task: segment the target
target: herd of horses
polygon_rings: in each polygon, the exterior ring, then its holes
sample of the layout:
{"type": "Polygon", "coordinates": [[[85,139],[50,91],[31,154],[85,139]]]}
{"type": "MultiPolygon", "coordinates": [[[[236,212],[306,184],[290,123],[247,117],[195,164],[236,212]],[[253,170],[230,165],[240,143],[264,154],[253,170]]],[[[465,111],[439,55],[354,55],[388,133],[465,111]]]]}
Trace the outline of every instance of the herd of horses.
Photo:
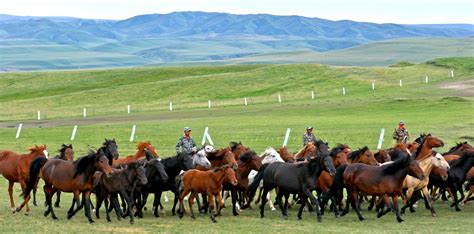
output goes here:
{"type": "Polygon", "coordinates": [[[191,218],[195,218],[193,208],[195,200],[200,213],[209,214],[213,223],[225,207],[226,191],[230,193],[233,215],[239,215],[239,210],[250,208],[256,195],[255,205],[260,203],[260,216],[264,218],[266,203],[274,211],[277,204],[284,218],[288,217],[287,209],[299,203],[297,216],[300,220],[306,207],[320,222],[327,208],[337,217],[346,215],[352,207],[360,221],[364,220],[360,203],[367,202],[369,211],[375,209],[378,218],[393,210],[398,222],[403,222],[402,216],[406,209],[415,212],[415,203],[423,198],[427,209],[431,211],[432,216],[437,216],[432,200],[447,199],[446,192],[453,199],[451,206],[460,211],[459,204],[469,202],[474,191],[474,149],[466,142],[458,143],[447,152],[440,154],[432,149],[445,146],[443,141],[430,134],[421,134],[413,143],[397,143],[394,147],[373,152],[366,146],[353,151],[348,145],[338,144],[332,148],[325,142],[319,140],[308,144],[296,153],[290,153],[286,147],[276,149],[269,147],[260,156],[240,142],[232,142],[226,147],[218,149],[208,145],[194,151],[192,155],[181,154],[161,159],[150,141],[138,142],[136,154],[119,158],[118,146],[115,139],[106,139],[97,150],[91,150],[87,155],[75,160],[73,146],[62,144],[57,157],[49,158],[45,145],[31,147],[28,154],[19,154],[10,150],[0,150],[0,172],[9,182],[8,192],[12,212],[19,212],[26,206],[26,215],[32,212],[28,205],[32,195],[36,207],[36,189],[41,179],[44,183],[45,203],[46,209],[44,216],[51,215],[52,219],[58,219],[53,209],[60,206],[60,192],[73,193],[73,199],[67,214],[68,220],[83,208],[89,223],[94,223],[91,211],[100,219],[100,207],[105,203],[106,218],[110,222],[110,212],[114,211],[118,220],[128,217],[132,224],[135,217],[142,218],[149,194],[154,195],[152,210],[154,216],[159,217],[163,207],[161,199],[164,192],[170,191],[175,195],[171,213],[182,218],[186,212],[184,204],[187,198],[191,218]],[[23,200],[19,207],[15,206],[13,195],[13,183],[20,183],[23,200]],[[273,203],[270,196],[272,189],[276,195],[273,203]],[[91,194],[95,195],[95,205],[90,201],[91,194]],[[403,207],[399,208],[400,196],[403,207]],[[468,195],[464,197],[464,190],[468,191],[468,195]],[[54,206],[52,200],[56,193],[54,206]]]}

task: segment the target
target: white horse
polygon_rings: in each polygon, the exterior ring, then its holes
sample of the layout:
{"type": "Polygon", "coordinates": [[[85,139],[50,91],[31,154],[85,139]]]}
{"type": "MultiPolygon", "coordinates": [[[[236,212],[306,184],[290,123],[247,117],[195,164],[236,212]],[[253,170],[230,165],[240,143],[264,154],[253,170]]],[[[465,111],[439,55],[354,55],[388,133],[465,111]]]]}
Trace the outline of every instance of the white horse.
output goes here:
{"type": "MultiPolygon", "coordinates": [[[[264,159],[262,159],[262,165],[265,164],[270,164],[276,162],[284,162],[280,155],[274,148],[270,147],[269,147],[259,156],[264,159]]],[[[252,170],[248,176],[249,182],[250,185],[254,180],[255,176],[257,175],[258,171],[252,170]]],[[[269,205],[272,211],[275,211],[276,209],[273,204],[273,202],[268,202],[269,205]]],[[[271,201],[270,193],[267,193],[267,200],[271,201]]],[[[263,184],[263,180],[258,187],[262,188],[263,184]]]]}

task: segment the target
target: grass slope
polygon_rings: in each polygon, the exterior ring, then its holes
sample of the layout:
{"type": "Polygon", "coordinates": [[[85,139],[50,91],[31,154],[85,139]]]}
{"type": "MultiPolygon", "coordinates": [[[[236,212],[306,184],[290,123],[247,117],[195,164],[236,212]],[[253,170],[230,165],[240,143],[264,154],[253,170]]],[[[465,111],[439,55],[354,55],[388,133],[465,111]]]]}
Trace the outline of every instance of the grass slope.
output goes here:
{"type": "MultiPolygon", "coordinates": [[[[331,147],[340,142],[347,143],[354,149],[366,145],[375,150],[381,127],[386,129],[383,147],[392,145],[391,133],[400,119],[405,120],[413,140],[420,132],[430,132],[444,140],[446,146],[438,151],[444,151],[456,142],[469,140],[472,145],[474,125],[473,97],[456,90],[440,88],[449,83],[472,81],[474,58],[437,59],[429,63],[405,67],[387,68],[334,67],[315,65],[264,65],[148,68],[57,72],[8,73],[0,74],[0,117],[0,149],[8,148],[23,152],[27,146],[35,144],[47,144],[51,154],[63,143],[73,143],[77,157],[85,154],[90,147],[96,147],[107,137],[117,139],[121,156],[132,154],[137,140],[151,140],[163,158],[173,154],[174,146],[184,126],[192,127],[195,140],[200,143],[203,130],[207,126],[216,146],[223,147],[230,141],[239,141],[261,153],[267,146],[277,147],[282,144],[286,128],[292,128],[289,147],[293,152],[301,147],[301,135],[306,125],[314,125],[316,137],[329,141],[331,147]],[[82,108],[85,104],[96,109],[96,116],[82,119],[82,108]],[[14,139],[16,125],[20,122],[26,123],[20,139],[14,139]],[[47,121],[33,121],[37,109],[44,110],[47,121]],[[137,135],[133,142],[128,142],[132,124],[137,124],[137,135]],[[79,124],[76,139],[72,142],[69,138],[74,124],[79,124]],[[169,98],[177,104],[173,113],[166,110],[169,98]],[[217,106],[208,111],[207,100],[210,96],[217,106]],[[131,116],[124,113],[129,102],[134,108],[131,116]],[[342,96],[339,89],[343,86],[348,89],[347,96],[342,96]],[[243,106],[243,96],[249,97],[250,106],[243,106]],[[283,103],[277,103],[276,93],[282,93],[283,103]],[[316,99],[311,101],[309,91],[316,90],[316,99]],[[453,68],[456,75],[453,79],[446,75],[453,68]],[[371,81],[376,81],[376,91],[370,91],[371,81]],[[430,76],[430,84],[422,83],[426,74],[430,76]],[[398,79],[403,79],[404,87],[398,87],[398,79]],[[139,104],[140,112],[134,109],[139,104]]],[[[474,211],[472,204],[465,206],[462,212],[456,212],[445,202],[437,201],[435,205],[439,216],[433,219],[420,203],[416,214],[405,214],[406,223],[397,224],[392,213],[378,220],[373,213],[365,211],[366,222],[359,222],[354,212],[340,219],[335,219],[331,214],[324,216],[322,223],[317,223],[313,214],[304,213],[303,221],[296,222],[296,208],[291,209],[289,220],[282,220],[279,212],[273,213],[267,209],[267,217],[260,220],[257,208],[241,212],[240,217],[232,217],[229,201],[218,224],[212,226],[208,217],[203,215],[193,222],[187,216],[182,220],[170,215],[170,204],[165,204],[166,214],[156,220],[148,210],[143,220],[138,220],[132,227],[127,221],[108,223],[102,218],[95,226],[87,225],[82,213],[67,222],[65,215],[70,199],[69,195],[63,196],[62,208],[56,210],[61,220],[54,222],[42,216],[43,206],[35,207],[32,216],[10,213],[5,180],[0,180],[0,231],[11,232],[19,230],[46,232],[54,225],[54,230],[73,232],[262,232],[310,232],[321,231],[344,232],[394,232],[418,230],[421,226],[429,225],[430,230],[453,232],[469,232],[471,215],[474,211]]],[[[18,185],[15,186],[15,198],[18,203],[18,185]]],[[[44,200],[39,192],[39,204],[44,200]]]]}

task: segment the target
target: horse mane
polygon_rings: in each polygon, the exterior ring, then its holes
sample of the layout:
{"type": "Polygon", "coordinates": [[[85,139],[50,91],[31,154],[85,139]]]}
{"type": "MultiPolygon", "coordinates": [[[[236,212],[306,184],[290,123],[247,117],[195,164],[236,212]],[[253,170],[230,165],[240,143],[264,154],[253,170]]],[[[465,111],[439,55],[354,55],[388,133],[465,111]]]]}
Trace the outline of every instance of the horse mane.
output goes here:
{"type": "Polygon", "coordinates": [[[35,145],[34,147],[30,147],[28,150],[30,151],[30,154],[42,153],[47,147],[46,145],[39,145],[41,146],[35,145]]]}
{"type": "Polygon", "coordinates": [[[242,145],[242,143],[240,142],[235,142],[231,141],[229,144],[229,146],[230,146],[232,151],[234,151],[237,147],[238,145],[242,145]]]}
{"type": "Polygon", "coordinates": [[[239,160],[243,162],[247,162],[253,158],[253,155],[255,155],[255,152],[253,151],[248,151],[244,153],[239,156],[239,160]]]}
{"type": "Polygon", "coordinates": [[[67,145],[63,143],[60,149],[58,150],[59,154],[56,158],[63,159],[65,155],[64,156],[66,149],[71,148],[69,149],[73,149],[72,144],[67,145]]]}
{"type": "Polygon", "coordinates": [[[145,148],[149,145],[151,145],[151,142],[149,141],[140,141],[138,144],[137,142],[136,149],[141,150],[139,149],[143,149],[145,148]]]}
{"type": "Polygon", "coordinates": [[[89,165],[94,162],[95,162],[96,158],[96,152],[90,150],[87,156],[82,157],[73,162],[74,166],[75,164],[75,169],[74,178],[81,174],[85,173],[90,167],[89,165]]]}
{"type": "Polygon", "coordinates": [[[381,166],[384,167],[382,171],[384,175],[390,175],[396,173],[400,168],[405,166],[406,164],[410,159],[410,157],[405,152],[398,150],[398,158],[400,158],[396,160],[391,163],[381,166]],[[400,155],[400,154],[404,154],[405,155],[400,155]]]}
{"type": "Polygon", "coordinates": [[[369,149],[367,146],[362,147],[364,148],[358,148],[360,149],[351,152],[349,156],[350,160],[352,161],[354,160],[363,153],[369,149]]]}
{"type": "Polygon", "coordinates": [[[463,165],[470,157],[474,157],[474,150],[467,150],[469,151],[464,151],[459,159],[453,161],[450,166],[451,168],[453,167],[457,167],[459,165],[463,165]]]}
{"type": "Polygon", "coordinates": [[[344,150],[344,149],[349,148],[348,145],[344,144],[338,143],[335,147],[330,150],[330,156],[334,158],[337,154],[344,150]]]}

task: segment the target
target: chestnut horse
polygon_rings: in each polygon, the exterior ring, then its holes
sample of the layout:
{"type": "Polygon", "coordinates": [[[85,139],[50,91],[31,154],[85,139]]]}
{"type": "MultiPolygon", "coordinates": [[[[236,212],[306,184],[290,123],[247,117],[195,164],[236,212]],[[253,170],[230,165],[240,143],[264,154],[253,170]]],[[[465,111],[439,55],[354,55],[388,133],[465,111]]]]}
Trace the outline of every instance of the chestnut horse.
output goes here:
{"type": "MultiPolygon", "coordinates": [[[[29,148],[29,154],[19,154],[11,150],[4,150],[0,151],[0,172],[9,182],[8,192],[9,194],[11,211],[15,212],[15,206],[13,198],[13,186],[15,182],[19,182],[24,193],[28,179],[30,167],[30,163],[35,159],[40,157],[48,159],[48,154],[46,150],[46,145],[39,146],[35,145],[34,147],[29,148]]],[[[30,209],[27,205],[27,213],[30,213],[30,209]]]]}
{"type": "Polygon", "coordinates": [[[27,204],[30,198],[30,193],[33,188],[38,182],[39,178],[43,178],[45,183],[44,190],[46,195],[47,209],[44,214],[45,217],[51,213],[51,217],[55,220],[57,217],[54,212],[52,204],[52,197],[56,191],[71,192],[74,194],[74,202],[68,212],[67,219],[72,218],[76,212],[85,207],[85,214],[91,224],[93,221],[90,212],[90,194],[93,187],[93,175],[98,169],[107,175],[112,174],[112,169],[109,164],[110,160],[106,157],[103,146],[96,152],[91,151],[88,155],[81,158],[73,162],[66,161],[58,159],[54,159],[48,160],[44,158],[37,158],[31,163],[30,170],[30,178],[23,194],[24,200],[20,207],[16,209],[17,212],[21,210],[25,204],[27,204]],[[80,203],[79,195],[82,193],[82,203],[80,203]]]}
{"type": "Polygon", "coordinates": [[[188,202],[191,216],[191,218],[195,219],[192,207],[196,194],[201,193],[206,193],[211,211],[211,215],[210,217],[213,223],[217,222],[215,219],[216,213],[219,214],[224,204],[222,200],[221,191],[223,183],[227,182],[237,186],[238,182],[236,178],[234,170],[228,166],[222,166],[224,167],[219,167],[212,170],[202,171],[196,169],[188,170],[182,176],[179,191],[180,191],[179,202],[179,217],[182,218],[184,214],[183,198],[191,192],[188,202]],[[217,213],[214,209],[214,197],[217,197],[217,204],[218,202],[217,213]]]}
{"type": "Polygon", "coordinates": [[[308,142],[306,146],[305,146],[301,149],[295,154],[295,158],[297,161],[301,161],[305,159],[308,156],[314,151],[316,150],[316,147],[314,142],[308,142]]]}
{"type": "Polygon", "coordinates": [[[287,162],[292,163],[296,161],[294,154],[293,154],[289,152],[287,147],[285,145],[284,147],[280,147],[277,151],[277,152],[284,161],[287,162]]]}
{"type": "Polygon", "coordinates": [[[349,154],[348,155],[348,159],[351,164],[355,163],[359,163],[376,166],[380,164],[378,162],[375,158],[373,154],[367,146],[364,147],[359,149],[355,151],[353,151],[349,154]]]}
{"type": "Polygon", "coordinates": [[[230,165],[234,170],[238,168],[238,165],[234,155],[230,147],[226,147],[218,150],[214,152],[208,153],[207,157],[211,163],[211,168],[224,166],[225,165],[230,165]]]}
{"type": "Polygon", "coordinates": [[[121,165],[136,161],[143,157],[145,157],[145,153],[144,150],[146,149],[155,157],[159,157],[154,146],[152,145],[150,141],[141,141],[143,142],[139,142],[136,146],[137,152],[133,155],[128,156],[123,158],[120,158],[113,160],[113,165],[121,165]]]}
{"type": "MultiPolygon", "coordinates": [[[[328,200],[336,195],[341,193],[340,191],[345,187],[347,191],[347,199],[346,208],[341,215],[347,214],[349,210],[349,202],[356,212],[360,221],[365,220],[361,213],[359,202],[359,193],[370,195],[382,196],[386,204],[390,203],[389,197],[391,197],[398,222],[402,222],[398,205],[398,198],[402,193],[401,189],[403,181],[408,174],[420,179],[424,178],[423,172],[418,163],[414,158],[399,150],[399,154],[406,154],[398,160],[392,163],[381,166],[374,166],[358,163],[350,164],[346,166],[342,166],[338,168],[332,186],[322,202],[322,211],[325,205],[328,200]]],[[[390,209],[378,213],[379,218],[391,210],[390,209]]],[[[337,208],[336,213],[337,216],[337,208]]]]}

